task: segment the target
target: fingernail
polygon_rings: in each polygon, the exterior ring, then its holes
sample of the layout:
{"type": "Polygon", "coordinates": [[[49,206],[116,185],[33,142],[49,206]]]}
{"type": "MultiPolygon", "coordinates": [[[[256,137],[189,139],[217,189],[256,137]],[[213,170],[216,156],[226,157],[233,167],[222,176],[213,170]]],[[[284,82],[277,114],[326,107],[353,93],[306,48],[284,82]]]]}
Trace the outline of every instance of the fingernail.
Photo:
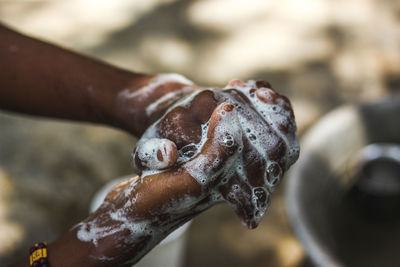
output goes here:
{"type": "Polygon", "coordinates": [[[266,103],[275,103],[278,96],[272,89],[266,88],[260,88],[260,89],[256,91],[256,94],[257,98],[266,103]]]}
{"type": "Polygon", "coordinates": [[[237,80],[233,80],[228,83],[228,86],[234,87],[244,82],[241,80],[235,79],[237,80]]]}
{"type": "Polygon", "coordinates": [[[256,80],[256,86],[259,88],[263,88],[261,87],[268,88],[272,88],[271,84],[269,82],[262,80],[258,80],[257,82],[256,80]]]}
{"type": "Polygon", "coordinates": [[[223,108],[225,111],[229,112],[233,110],[234,109],[234,105],[229,103],[228,103],[224,105],[223,108]]]}

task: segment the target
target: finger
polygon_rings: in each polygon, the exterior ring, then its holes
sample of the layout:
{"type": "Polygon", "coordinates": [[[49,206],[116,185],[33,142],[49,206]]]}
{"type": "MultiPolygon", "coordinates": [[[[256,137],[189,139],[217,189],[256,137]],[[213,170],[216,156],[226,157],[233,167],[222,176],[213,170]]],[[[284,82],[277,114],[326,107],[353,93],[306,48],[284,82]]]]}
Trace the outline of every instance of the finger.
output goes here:
{"type": "Polygon", "coordinates": [[[183,105],[182,104],[169,111],[160,122],[157,127],[157,131],[159,135],[172,141],[176,144],[178,150],[187,145],[200,142],[202,135],[202,131],[201,124],[205,124],[209,119],[217,105],[217,102],[212,91],[208,90],[204,90],[194,96],[195,97],[183,105]]]}
{"type": "Polygon", "coordinates": [[[139,176],[135,176],[123,181],[122,181],[117,184],[116,184],[110,188],[108,188],[108,192],[105,197],[104,202],[113,203],[115,204],[118,200],[118,198],[125,197],[125,194],[121,193],[127,189],[128,187],[129,189],[130,185],[135,184],[139,178],[137,177],[139,176]]]}
{"type": "Polygon", "coordinates": [[[243,181],[239,174],[235,173],[231,179],[227,183],[222,185],[218,187],[218,190],[222,196],[225,201],[232,207],[239,218],[244,225],[250,229],[256,228],[260,222],[268,207],[270,202],[270,194],[268,190],[261,186],[255,187],[250,186],[248,182],[243,181]]]}
{"type": "Polygon", "coordinates": [[[175,143],[178,149],[180,149],[185,146],[191,143],[198,143],[201,138],[201,132],[202,134],[201,126],[198,122],[194,116],[193,112],[187,107],[183,106],[177,106],[168,112],[163,118],[156,126],[156,133],[163,138],[167,138],[175,143]]]}
{"type": "Polygon", "coordinates": [[[132,156],[132,161],[134,169],[140,173],[144,170],[162,170],[170,167],[174,165],[177,161],[178,153],[175,143],[167,139],[151,138],[139,142],[132,156]]]}
{"type": "Polygon", "coordinates": [[[224,102],[217,107],[212,114],[209,122],[209,126],[206,137],[202,137],[206,140],[199,154],[192,160],[184,164],[184,167],[191,176],[197,180],[201,184],[211,184],[220,175],[229,171],[236,159],[237,153],[235,152],[242,148],[242,133],[236,111],[232,104],[224,102]]]}
{"type": "Polygon", "coordinates": [[[217,106],[218,102],[215,95],[215,92],[210,90],[203,90],[195,96],[193,100],[191,102],[189,108],[194,117],[197,121],[199,123],[203,124],[207,122],[210,118],[213,112],[217,106]]]}

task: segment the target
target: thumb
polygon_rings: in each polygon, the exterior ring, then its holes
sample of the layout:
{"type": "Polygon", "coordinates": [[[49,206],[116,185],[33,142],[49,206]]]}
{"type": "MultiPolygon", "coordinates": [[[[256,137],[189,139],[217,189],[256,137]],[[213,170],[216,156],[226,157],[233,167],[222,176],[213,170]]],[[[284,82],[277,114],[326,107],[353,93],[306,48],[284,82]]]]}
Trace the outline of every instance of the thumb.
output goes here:
{"type": "Polygon", "coordinates": [[[184,164],[183,166],[190,175],[197,180],[197,182],[204,185],[215,182],[218,177],[229,172],[232,166],[235,162],[238,155],[237,151],[242,149],[242,132],[234,105],[224,102],[217,106],[213,112],[209,121],[209,126],[205,137],[202,137],[206,140],[203,145],[200,153],[192,160],[184,164]]]}
{"type": "Polygon", "coordinates": [[[150,138],[152,139],[145,139],[139,141],[133,154],[132,155],[132,164],[135,170],[140,174],[144,170],[160,170],[168,168],[174,165],[177,160],[178,154],[177,148],[174,142],[173,142],[168,139],[150,138]]]}

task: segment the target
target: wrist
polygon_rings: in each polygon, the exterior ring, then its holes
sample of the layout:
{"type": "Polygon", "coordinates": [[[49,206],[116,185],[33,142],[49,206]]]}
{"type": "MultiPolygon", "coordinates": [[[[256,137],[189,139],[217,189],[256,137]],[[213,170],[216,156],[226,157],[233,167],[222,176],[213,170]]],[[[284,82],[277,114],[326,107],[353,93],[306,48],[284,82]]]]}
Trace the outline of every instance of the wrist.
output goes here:
{"type": "Polygon", "coordinates": [[[119,99],[122,92],[128,88],[131,90],[136,90],[148,82],[151,78],[151,76],[143,75],[121,70],[115,70],[115,73],[110,77],[105,78],[107,79],[102,78],[103,82],[96,87],[93,86],[88,88],[87,93],[87,97],[89,105],[93,109],[96,116],[96,122],[128,131],[132,133],[136,133],[136,126],[132,124],[132,121],[129,121],[125,113],[130,108],[125,106],[119,99]]]}
{"type": "Polygon", "coordinates": [[[198,89],[192,82],[181,75],[177,74],[160,74],[153,76],[145,76],[131,80],[118,90],[115,93],[113,97],[113,105],[110,105],[111,113],[117,127],[127,130],[139,137],[150,125],[161,117],[165,112],[169,108],[182,98],[198,89]]]}

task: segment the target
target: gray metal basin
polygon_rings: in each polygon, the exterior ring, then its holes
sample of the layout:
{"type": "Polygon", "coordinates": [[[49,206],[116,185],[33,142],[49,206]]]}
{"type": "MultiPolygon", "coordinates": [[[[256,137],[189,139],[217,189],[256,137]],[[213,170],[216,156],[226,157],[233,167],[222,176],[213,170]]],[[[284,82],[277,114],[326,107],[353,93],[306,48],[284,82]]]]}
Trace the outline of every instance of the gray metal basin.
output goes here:
{"type": "MultiPolygon", "coordinates": [[[[400,145],[400,95],[398,94],[377,103],[355,106],[348,106],[337,109],[327,115],[312,128],[303,138],[301,144],[301,154],[299,160],[290,171],[286,191],[286,204],[292,226],[312,261],[318,266],[400,266],[400,227],[398,199],[399,195],[396,188],[399,179],[394,178],[394,186],[386,178],[387,167],[383,167],[384,173],[378,174],[378,185],[370,183],[366,194],[360,198],[357,190],[359,182],[360,170],[362,175],[366,168],[360,168],[366,158],[362,156],[366,151],[368,145],[373,144],[380,149],[388,144],[395,146],[400,145]],[[385,188],[383,195],[391,191],[395,200],[381,201],[380,188],[385,188]],[[378,192],[378,200],[375,199],[375,192],[378,192]]],[[[394,176],[399,177],[400,173],[396,170],[390,170],[394,176]]],[[[367,160],[374,160],[373,156],[368,156],[367,160]]],[[[396,163],[390,162],[397,169],[396,163]]]]}

